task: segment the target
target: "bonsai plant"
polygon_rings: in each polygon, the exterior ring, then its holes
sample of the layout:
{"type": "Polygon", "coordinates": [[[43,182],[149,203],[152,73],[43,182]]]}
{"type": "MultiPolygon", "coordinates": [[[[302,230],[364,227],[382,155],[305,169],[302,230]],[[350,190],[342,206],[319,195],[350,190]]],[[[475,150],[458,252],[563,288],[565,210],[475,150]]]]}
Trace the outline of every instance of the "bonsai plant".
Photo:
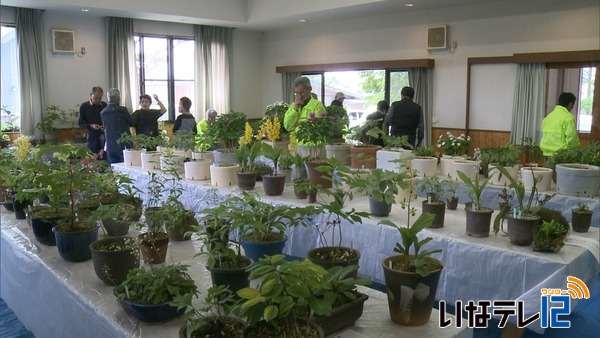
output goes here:
{"type": "Polygon", "coordinates": [[[180,337],[198,338],[211,337],[240,337],[246,327],[245,322],[231,316],[238,303],[233,294],[226,286],[212,286],[206,290],[207,293],[204,299],[204,305],[200,308],[196,308],[192,303],[192,294],[177,295],[171,303],[179,309],[189,309],[185,312],[186,322],[180,330],[180,337]]]}
{"type": "Polygon", "coordinates": [[[160,267],[147,270],[143,268],[137,268],[130,271],[126,280],[116,287],[113,292],[125,312],[141,321],[153,323],[167,321],[181,315],[185,310],[184,306],[178,309],[177,306],[171,304],[177,296],[189,294],[197,296],[198,292],[193,280],[187,272],[188,266],[182,265],[165,265],[160,267]],[[144,311],[139,310],[144,307],[144,311]]]}
{"type": "Polygon", "coordinates": [[[549,252],[558,252],[564,244],[564,240],[568,234],[569,228],[568,224],[565,226],[553,220],[549,222],[544,221],[537,227],[533,236],[534,251],[549,252]]]}
{"type": "Polygon", "coordinates": [[[326,270],[306,260],[285,262],[283,255],[275,255],[270,257],[262,258],[252,265],[251,279],[262,279],[257,288],[248,288],[240,289],[237,293],[243,300],[241,307],[241,316],[247,320],[248,327],[245,331],[245,337],[322,337],[323,333],[317,326],[309,321],[301,320],[309,318],[313,313],[321,315],[328,314],[331,310],[333,300],[318,296],[310,290],[322,288],[322,281],[326,274],[326,270]]]}
{"type": "Polygon", "coordinates": [[[588,232],[590,225],[591,227],[591,223],[593,212],[586,204],[579,201],[577,207],[572,209],[572,223],[573,231],[583,233],[588,232]]]}
{"type": "Polygon", "coordinates": [[[441,250],[428,251],[422,247],[431,241],[432,237],[427,237],[421,240],[416,235],[431,224],[436,216],[424,212],[411,226],[410,221],[411,209],[409,203],[408,208],[408,227],[400,227],[387,220],[381,221],[380,224],[388,225],[397,229],[401,237],[401,242],[397,242],[394,251],[400,254],[385,258],[382,263],[388,294],[388,302],[391,319],[397,324],[406,325],[422,325],[428,322],[432,311],[434,298],[443,266],[440,261],[432,257],[432,254],[441,252],[441,250]]]}
{"type": "Polygon", "coordinates": [[[445,215],[445,210],[446,204],[439,198],[444,196],[444,187],[438,176],[431,176],[429,177],[424,177],[418,184],[419,190],[427,192],[427,198],[422,203],[422,209],[423,213],[430,213],[435,215],[435,218],[430,227],[435,228],[443,227],[445,215]]]}
{"type": "Polygon", "coordinates": [[[466,223],[466,231],[468,235],[475,237],[488,237],[490,229],[491,217],[493,209],[480,205],[480,198],[482,193],[489,181],[490,177],[482,179],[477,174],[474,180],[468,177],[461,171],[456,171],[459,177],[469,188],[467,191],[472,201],[471,205],[465,208],[467,218],[466,223]]]}
{"type": "Polygon", "coordinates": [[[282,252],[284,246],[287,238],[284,232],[286,228],[300,225],[305,226],[309,224],[313,215],[316,213],[316,208],[310,206],[306,207],[291,207],[288,205],[274,205],[260,201],[253,195],[243,192],[241,196],[229,196],[227,202],[230,207],[228,211],[220,215],[220,217],[231,220],[233,228],[241,229],[241,243],[246,254],[255,262],[264,255],[273,255],[282,252]]]}

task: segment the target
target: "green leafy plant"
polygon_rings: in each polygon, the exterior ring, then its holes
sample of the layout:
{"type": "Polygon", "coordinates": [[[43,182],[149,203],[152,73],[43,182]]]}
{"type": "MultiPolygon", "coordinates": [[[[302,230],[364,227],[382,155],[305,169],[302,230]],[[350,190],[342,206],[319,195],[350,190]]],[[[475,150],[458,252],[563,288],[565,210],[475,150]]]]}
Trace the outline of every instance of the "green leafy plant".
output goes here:
{"type": "Polygon", "coordinates": [[[128,133],[123,133],[117,141],[118,144],[123,145],[128,149],[141,150],[153,151],[159,146],[166,146],[167,143],[163,137],[159,136],[149,136],[142,134],[137,134],[133,135],[128,133]]]}
{"type": "Polygon", "coordinates": [[[359,144],[370,145],[374,144],[376,140],[382,138],[384,135],[384,133],[379,126],[381,120],[368,120],[361,126],[355,126],[351,128],[346,136],[346,140],[351,140],[359,144]]]}
{"type": "Polygon", "coordinates": [[[219,115],[213,125],[207,131],[208,135],[213,139],[218,140],[225,149],[232,150],[238,146],[240,137],[245,134],[246,114],[239,112],[230,112],[230,113],[219,115]]]}
{"type": "Polygon", "coordinates": [[[429,176],[425,177],[418,182],[418,189],[421,191],[426,191],[428,195],[428,203],[440,203],[440,197],[442,197],[444,193],[444,186],[440,180],[438,176],[429,176]]]}
{"type": "Polygon", "coordinates": [[[491,176],[482,180],[480,178],[477,174],[474,181],[472,180],[461,171],[457,171],[457,174],[459,177],[469,188],[467,191],[473,203],[472,202],[471,210],[478,211],[481,207],[480,202],[480,198],[483,191],[491,178],[491,176]]]}
{"type": "Polygon", "coordinates": [[[315,113],[311,112],[308,119],[298,122],[296,130],[296,137],[299,143],[308,146],[316,146],[328,143],[332,138],[335,122],[330,118],[327,117],[327,112],[322,112],[318,117],[315,113]]]}
{"type": "Polygon", "coordinates": [[[395,197],[398,193],[398,187],[401,181],[408,177],[404,171],[400,173],[378,168],[371,170],[369,174],[355,180],[355,183],[351,183],[351,185],[355,185],[358,192],[364,191],[374,199],[378,201],[382,201],[386,203],[391,204],[395,202],[395,197]]]}
{"type": "Polygon", "coordinates": [[[400,227],[388,220],[381,221],[380,224],[391,226],[397,229],[402,237],[401,242],[397,242],[394,251],[406,257],[399,267],[392,266],[391,268],[409,272],[415,272],[424,277],[441,267],[438,261],[430,255],[441,252],[439,249],[431,251],[423,249],[423,246],[432,240],[430,236],[421,240],[416,235],[425,228],[431,225],[435,219],[435,215],[428,213],[422,213],[419,217],[413,224],[406,227],[400,227]]]}
{"type": "Polygon", "coordinates": [[[265,143],[262,143],[262,154],[265,158],[270,159],[273,163],[272,171],[271,174],[275,174],[278,167],[280,157],[281,157],[284,152],[284,148],[274,147],[269,144],[265,143]]]}
{"type": "Polygon", "coordinates": [[[256,158],[260,155],[261,146],[262,142],[255,141],[250,144],[241,145],[236,149],[234,151],[235,157],[240,162],[241,172],[247,173],[251,173],[256,171],[256,167],[255,162],[256,158]]]}
{"type": "Polygon", "coordinates": [[[437,147],[442,150],[448,155],[453,156],[461,155],[465,153],[467,149],[468,143],[472,138],[463,134],[459,136],[455,136],[449,132],[444,135],[440,135],[437,142],[437,147]]]}
{"type": "Polygon", "coordinates": [[[526,162],[529,163],[537,163],[543,155],[541,150],[536,142],[533,138],[529,137],[522,137],[521,141],[525,148],[527,153],[527,158],[526,162]]]}
{"type": "Polygon", "coordinates": [[[357,299],[358,296],[357,285],[367,286],[371,284],[370,280],[362,278],[356,279],[349,275],[358,269],[358,266],[354,265],[344,267],[340,266],[335,266],[327,270],[327,274],[322,280],[322,287],[317,289],[314,291],[318,298],[322,298],[332,303],[332,307],[335,308],[347,303],[351,302],[357,299]]]}
{"type": "Polygon", "coordinates": [[[178,296],[187,294],[198,295],[197,288],[192,278],[187,272],[188,265],[166,265],[161,267],[146,270],[143,268],[137,268],[130,271],[127,278],[123,283],[116,287],[114,292],[118,300],[127,300],[139,304],[153,305],[171,302],[178,296]]]}
{"type": "Polygon", "coordinates": [[[170,144],[173,148],[182,150],[187,151],[191,151],[195,149],[196,145],[196,140],[195,136],[198,135],[192,131],[178,131],[174,136],[170,144]]]}
{"type": "Polygon", "coordinates": [[[515,166],[518,162],[520,153],[520,149],[514,144],[510,143],[502,147],[496,147],[480,148],[480,157],[481,162],[488,164],[496,163],[501,166],[508,167],[515,166]]]}
{"type": "Polygon", "coordinates": [[[201,152],[205,152],[209,150],[215,146],[218,142],[218,140],[214,139],[215,135],[207,132],[205,132],[201,134],[197,134],[194,136],[195,140],[196,151],[201,152]]]}
{"type": "Polygon", "coordinates": [[[285,149],[279,159],[278,169],[283,170],[290,170],[292,169],[293,161],[292,155],[290,155],[289,150],[285,149]]]}
{"type": "Polygon", "coordinates": [[[431,146],[420,146],[413,150],[413,152],[415,156],[426,157],[436,157],[435,149],[433,145],[431,146]]]}
{"type": "Polygon", "coordinates": [[[398,136],[396,135],[384,135],[384,138],[385,148],[390,149],[413,149],[413,145],[409,143],[407,135],[398,136]]]}
{"type": "Polygon", "coordinates": [[[346,109],[340,106],[334,105],[325,107],[327,116],[333,123],[332,130],[332,136],[340,139],[347,130],[349,124],[349,120],[348,115],[346,109]]]}
{"type": "Polygon", "coordinates": [[[204,305],[198,309],[192,302],[193,294],[189,293],[175,296],[172,305],[177,306],[179,310],[183,308],[188,308],[185,314],[186,320],[186,332],[187,337],[195,337],[201,334],[204,337],[236,337],[241,336],[244,328],[243,323],[230,316],[238,305],[239,300],[235,298],[233,293],[229,290],[227,286],[219,285],[214,285],[206,290],[207,293],[204,299],[204,305]]]}
{"type": "Polygon", "coordinates": [[[64,118],[66,112],[57,105],[48,105],[45,110],[41,121],[36,124],[36,128],[45,135],[52,134],[56,134],[59,130],[53,125],[58,121],[64,118]]]}
{"type": "Polygon", "coordinates": [[[5,132],[16,132],[20,131],[20,127],[15,123],[20,117],[16,114],[12,113],[5,105],[0,108],[0,131],[5,132]]]}
{"type": "Polygon", "coordinates": [[[534,247],[534,251],[553,252],[558,252],[564,244],[564,240],[569,231],[569,225],[565,226],[553,220],[551,222],[544,221],[535,229],[533,241],[534,247]]]}
{"type": "Polygon", "coordinates": [[[270,257],[262,258],[251,266],[251,279],[261,279],[260,284],[255,288],[248,288],[240,289],[237,293],[243,300],[241,307],[241,315],[258,336],[264,337],[268,336],[277,337],[309,337],[308,326],[301,327],[298,322],[298,318],[308,318],[312,314],[326,315],[332,310],[332,300],[317,296],[312,290],[324,288],[322,281],[327,273],[325,269],[312,263],[308,260],[286,262],[283,255],[275,255],[270,257]],[[265,322],[264,326],[257,325],[262,318],[265,322]]]}
{"type": "Polygon", "coordinates": [[[459,187],[459,183],[449,178],[447,178],[442,181],[443,189],[444,193],[443,193],[446,200],[450,200],[454,198],[457,198],[457,194],[459,187]]]}

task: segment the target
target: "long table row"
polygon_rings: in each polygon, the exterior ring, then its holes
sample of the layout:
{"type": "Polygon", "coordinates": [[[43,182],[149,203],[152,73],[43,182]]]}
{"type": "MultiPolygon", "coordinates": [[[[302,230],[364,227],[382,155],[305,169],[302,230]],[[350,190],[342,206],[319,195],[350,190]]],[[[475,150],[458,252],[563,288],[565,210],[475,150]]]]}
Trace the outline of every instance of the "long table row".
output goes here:
{"type": "MultiPolygon", "coordinates": [[[[436,300],[443,300],[452,305],[458,300],[524,300],[526,318],[540,311],[540,289],[545,288],[565,288],[567,276],[576,276],[590,287],[594,285],[600,271],[597,252],[593,253],[578,244],[580,239],[593,242],[591,251],[598,251],[599,228],[593,226],[587,234],[571,234],[570,239],[559,253],[543,253],[533,252],[531,247],[520,247],[512,245],[506,235],[500,234],[496,237],[493,233],[488,238],[472,238],[465,233],[465,212],[461,205],[457,210],[447,210],[444,228],[426,229],[418,236],[433,238],[427,248],[443,249],[437,257],[445,264],[436,296],[436,300]]],[[[359,275],[367,277],[379,283],[384,283],[383,271],[381,264],[383,258],[394,254],[393,249],[400,236],[397,230],[391,227],[378,224],[383,218],[369,217],[359,224],[342,223],[343,231],[342,245],[353,247],[361,252],[359,275]]],[[[229,194],[237,194],[241,191],[236,187],[214,189],[208,181],[187,181],[183,182],[184,192],[181,200],[187,208],[199,213],[215,195],[223,199],[229,194]]],[[[314,227],[287,229],[288,241],[283,252],[289,255],[304,257],[309,250],[323,244],[316,226],[325,220],[317,216],[314,227]]],[[[306,205],[308,201],[295,199],[291,185],[287,186],[282,196],[264,196],[260,182],[255,190],[264,200],[275,204],[306,205]]],[[[136,180],[137,186],[143,189],[148,184],[149,174],[138,167],[128,167],[117,163],[113,168],[136,180]]],[[[395,204],[390,215],[386,218],[400,225],[407,225],[407,212],[395,204]]],[[[357,196],[348,206],[368,212],[368,202],[366,196],[357,196]]],[[[528,328],[538,332],[544,331],[537,321],[528,328]]],[[[420,199],[413,204],[420,215],[420,199]]],[[[330,233],[326,233],[324,237],[329,238],[330,233]]]]}

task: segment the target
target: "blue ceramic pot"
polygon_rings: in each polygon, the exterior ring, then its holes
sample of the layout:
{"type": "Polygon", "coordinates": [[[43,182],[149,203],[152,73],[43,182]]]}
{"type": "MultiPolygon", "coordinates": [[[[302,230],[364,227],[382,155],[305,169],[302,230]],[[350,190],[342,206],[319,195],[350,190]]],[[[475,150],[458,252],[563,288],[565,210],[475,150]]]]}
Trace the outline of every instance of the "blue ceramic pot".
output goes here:
{"type": "Polygon", "coordinates": [[[74,232],[70,233],[58,231],[55,226],[52,230],[55,235],[57,248],[61,257],[67,261],[74,262],[81,262],[90,259],[92,256],[89,246],[98,239],[98,226],[93,229],[81,232],[74,232]]]}
{"type": "Polygon", "coordinates": [[[260,242],[249,242],[243,239],[241,241],[242,246],[244,250],[246,256],[250,258],[255,262],[259,259],[265,256],[270,256],[278,254],[282,254],[283,249],[287,240],[287,236],[285,236],[281,241],[264,243],[260,242]]]}
{"type": "Polygon", "coordinates": [[[122,300],[124,301],[119,301],[120,305],[124,311],[138,320],[149,323],[163,323],[171,320],[181,315],[185,312],[186,308],[182,308],[178,312],[177,307],[169,306],[169,302],[153,305],[147,305],[134,303],[128,300],[122,300]]]}

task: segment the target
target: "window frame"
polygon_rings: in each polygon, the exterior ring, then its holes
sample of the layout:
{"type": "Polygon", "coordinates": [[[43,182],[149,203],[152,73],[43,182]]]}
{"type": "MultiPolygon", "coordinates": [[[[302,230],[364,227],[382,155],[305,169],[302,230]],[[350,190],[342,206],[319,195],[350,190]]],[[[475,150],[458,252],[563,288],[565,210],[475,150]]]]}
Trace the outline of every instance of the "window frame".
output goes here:
{"type": "MultiPolygon", "coordinates": [[[[167,92],[168,96],[166,105],[168,116],[168,122],[174,122],[178,112],[177,107],[178,101],[175,97],[175,83],[178,81],[191,81],[189,80],[179,80],[175,79],[174,54],[174,49],[173,40],[185,40],[194,41],[195,39],[191,37],[168,35],[163,35],[139,33],[135,33],[134,36],[139,38],[139,60],[140,64],[139,71],[139,88],[138,88],[140,95],[146,94],[145,87],[146,80],[144,62],[145,58],[144,53],[144,38],[162,38],[167,40],[167,92]]],[[[195,88],[196,80],[196,74],[193,75],[193,87],[195,88]]],[[[196,53],[195,48],[193,53],[196,53]]]]}

